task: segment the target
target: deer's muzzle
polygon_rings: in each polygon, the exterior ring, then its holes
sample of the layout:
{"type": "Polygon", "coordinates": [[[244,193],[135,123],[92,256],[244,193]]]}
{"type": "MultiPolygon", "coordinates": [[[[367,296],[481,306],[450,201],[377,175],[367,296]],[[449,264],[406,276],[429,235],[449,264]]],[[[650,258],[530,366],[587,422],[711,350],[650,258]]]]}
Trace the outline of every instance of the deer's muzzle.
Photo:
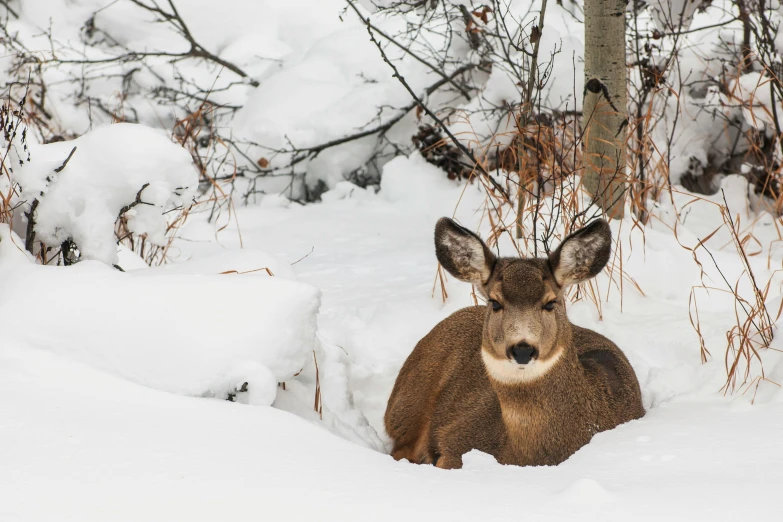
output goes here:
{"type": "Polygon", "coordinates": [[[538,350],[523,341],[512,347],[508,351],[507,356],[514,359],[518,364],[523,365],[527,364],[538,357],[538,350]]]}

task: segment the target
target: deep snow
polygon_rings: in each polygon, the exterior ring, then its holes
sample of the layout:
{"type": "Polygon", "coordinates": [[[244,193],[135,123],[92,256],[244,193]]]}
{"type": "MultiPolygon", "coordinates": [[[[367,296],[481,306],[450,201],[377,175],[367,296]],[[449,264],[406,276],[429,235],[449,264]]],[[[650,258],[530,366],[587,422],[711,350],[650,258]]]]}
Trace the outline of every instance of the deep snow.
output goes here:
{"type": "MultiPolygon", "coordinates": [[[[638,374],[648,412],[644,418],[600,435],[560,466],[544,468],[501,467],[485,454],[469,454],[464,470],[446,471],[391,460],[381,418],[397,372],[417,341],[442,318],[473,301],[469,286],[447,279],[448,300],[442,302],[431,235],[436,218],[454,214],[466,226],[486,232],[483,194],[476,185],[459,185],[415,155],[385,164],[379,194],[340,180],[373,154],[368,139],[330,150],[304,165],[309,181],[323,180],[331,188],[318,203],[301,207],[274,193],[260,196],[227,222],[207,223],[207,213],[195,210],[168,252],[173,265],[151,268],[127,248],[114,252],[114,218],[147,181],[161,182],[149,203],[130,212],[138,228],[163,242],[164,211],[190,199],[195,178],[187,153],[151,129],[123,125],[99,129],[100,118],[70,104],[73,88],[66,67],[46,71],[48,105],[60,127],[85,137],[33,149],[33,163],[18,172],[28,198],[48,189],[43,182],[77,144],[76,153],[42,198],[40,223],[54,243],[73,235],[87,261],[69,268],[33,266],[20,240],[3,225],[0,234],[0,322],[5,336],[0,348],[0,521],[227,520],[710,520],[776,519],[783,476],[783,392],[783,358],[774,350],[761,351],[767,383],[724,397],[726,333],[736,319],[733,298],[718,291],[697,290],[701,329],[713,357],[700,363],[699,343],[689,318],[689,299],[694,285],[722,286],[722,278],[702,252],[704,279],[688,250],[719,226],[721,195],[694,204],[683,190],[655,203],[651,225],[642,233],[627,222],[612,224],[624,269],[644,294],[627,281],[621,296],[605,275],[598,278],[602,315],[588,299],[569,305],[570,320],[610,336],[625,351],[638,374]],[[124,267],[124,275],[95,260],[124,267]]],[[[345,7],[341,0],[296,2],[230,0],[215,17],[207,0],[180,1],[181,10],[202,43],[262,81],[256,90],[242,82],[222,91],[233,78],[201,63],[182,62],[179,69],[200,86],[216,85],[213,102],[243,105],[230,131],[273,147],[285,145],[284,134],[303,147],[355,132],[374,118],[380,105],[402,106],[409,102],[355,18],[335,15],[345,7]]],[[[182,50],[183,40],[125,3],[100,0],[23,0],[10,3],[24,16],[9,25],[36,52],[49,51],[41,34],[49,24],[64,56],[103,58],[108,51],[82,45],[80,29],[98,7],[96,22],[130,48],[182,50]]],[[[720,181],[744,234],[752,233],[750,262],[762,286],[770,279],[769,310],[778,311],[783,257],[777,219],[753,212],[753,195],[744,179],[730,175],[720,181]]],[[[671,116],[682,111],[670,167],[675,182],[693,158],[705,160],[725,129],[701,105],[724,102],[716,91],[683,95],[682,109],[669,98],[667,117],[654,130],[666,144],[671,116]]],[[[573,110],[581,90],[581,36],[570,16],[558,10],[548,14],[543,51],[562,45],[546,98],[552,106],[573,110]]],[[[682,55],[683,71],[711,77],[718,30],[691,35],[682,55]]],[[[726,231],[706,242],[725,276],[747,297],[749,288],[726,231]]],[[[517,88],[496,69],[467,108],[484,108],[517,96],[517,88]]],[[[170,129],[176,116],[149,102],[141,89],[125,100],[143,123],[170,129]]],[[[498,131],[496,117],[479,114],[452,127],[464,140],[498,131]]],[[[93,96],[114,107],[118,88],[108,69],[91,86],[93,96]]],[[[757,73],[738,79],[736,95],[764,106],[757,73]]],[[[399,66],[417,90],[433,82],[430,73],[409,59],[399,66]]],[[[172,72],[159,63],[135,76],[140,85],[150,85],[155,71],[169,81],[172,72]]],[[[394,132],[407,143],[417,123],[411,114],[394,132]]],[[[769,120],[744,112],[748,125],[769,126],[769,120]]],[[[378,17],[374,22],[391,31],[402,21],[378,17]]],[[[694,24],[709,25],[711,13],[695,13],[694,24]]],[[[518,2],[519,15],[532,20],[528,2],[518,2]]]]}
{"type": "MultiPolygon", "coordinates": [[[[689,266],[689,255],[660,224],[647,231],[647,247],[628,254],[628,269],[647,295],[625,290],[622,313],[615,295],[603,304],[603,322],[593,304],[582,301],[568,308],[573,321],[607,334],[627,352],[641,380],[648,414],[642,419],[601,434],[560,466],[532,468],[502,467],[485,454],[469,454],[463,471],[445,471],[391,460],[363,419],[365,415],[383,440],[381,418],[395,374],[417,340],[443,316],[471,302],[468,285],[448,281],[449,301],[431,297],[436,266],[431,238],[435,217],[452,214],[458,199],[457,218],[475,227],[481,195],[477,187],[456,185],[415,157],[391,163],[380,194],[342,185],[321,204],[281,206],[277,199],[239,211],[242,241],[251,252],[241,255],[235,227],[216,234],[203,215],[193,217],[175,244],[181,265],[116,275],[162,281],[196,270],[213,274],[233,269],[242,273],[283,259],[295,264],[285,276],[319,288],[324,296],[318,317],[318,355],[325,420],[312,411],[314,387],[312,365],[277,391],[276,409],[193,396],[185,390],[160,391],[98,370],[100,357],[76,357],[70,350],[100,332],[93,319],[111,315],[87,297],[104,290],[82,285],[67,312],[73,328],[58,323],[57,339],[35,344],[28,342],[36,324],[22,323],[0,348],[0,483],[2,520],[400,520],[511,520],[735,520],[774,515],[776,493],[783,481],[783,401],[776,385],[763,383],[752,406],[751,394],[723,397],[718,391],[724,378],[721,348],[734,311],[716,295],[703,304],[702,327],[715,359],[701,366],[697,339],[688,321],[687,295],[700,276],[689,266]],[[400,190],[406,184],[417,184],[418,191],[400,190]]],[[[152,331],[148,317],[163,311],[138,309],[136,321],[118,323],[149,337],[148,343],[170,351],[188,370],[202,354],[181,352],[219,325],[208,325],[202,314],[184,314],[202,327],[181,329],[179,344],[163,326],[152,331]]],[[[284,316],[224,325],[223,335],[203,344],[220,353],[240,331],[253,336],[285,325],[284,316]]],[[[257,278],[271,279],[258,273],[202,276],[204,283],[218,277],[244,281],[242,305],[264,304],[257,278]]],[[[685,242],[709,217],[708,208],[695,205],[679,238],[685,242]]],[[[783,366],[773,351],[764,352],[767,377],[781,381],[783,366]]],[[[237,303],[213,289],[209,307],[236,311],[237,303]]],[[[123,344],[121,327],[112,335],[102,334],[108,352],[123,344]]],[[[41,331],[62,311],[54,306],[41,317],[41,331]]],[[[28,268],[76,273],[86,267],[28,268]]],[[[162,291],[142,284],[140,291],[152,298],[162,291]]],[[[731,268],[731,254],[718,252],[727,271],[731,268]]]]}
{"type": "Polygon", "coordinates": [[[599,436],[570,459],[556,468],[501,467],[483,455],[468,455],[464,470],[450,471],[392,461],[391,457],[357,446],[277,409],[176,396],[134,385],[30,348],[3,343],[0,369],[2,458],[0,518],[5,521],[52,520],[337,520],[684,520],[747,520],[775,515],[776,498],[782,480],[780,431],[783,408],[779,403],[750,408],[713,401],[681,400],[657,407],[643,419],[599,436]]]}

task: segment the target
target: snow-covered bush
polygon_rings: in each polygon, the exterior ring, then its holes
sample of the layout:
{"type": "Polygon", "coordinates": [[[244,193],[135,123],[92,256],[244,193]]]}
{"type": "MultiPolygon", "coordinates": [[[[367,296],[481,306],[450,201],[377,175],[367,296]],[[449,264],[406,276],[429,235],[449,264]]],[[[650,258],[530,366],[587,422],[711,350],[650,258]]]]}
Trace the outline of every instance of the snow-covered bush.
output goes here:
{"type": "MultiPolygon", "coordinates": [[[[19,187],[17,199],[35,207],[27,221],[28,237],[52,247],[71,240],[78,249],[82,259],[98,260],[110,265],[117,265],[117,240],[114,225],[121,216],[127,217],[127,228],[133,234],[146,237],[152,244],[162,246],[166,244],[167,214],[191,206],[198,182],[198,176],[188,153],[157,130],[140,125],[123,123],[97,128],[74,140],[47,144],[28,144],[29,161],[22,160],[13,170],[12,181],[19,187]]],[[[12,163],[18,155],[14,154],[9,158],[12,163]]]]}
{"type": "MultiPolygon", "coordinates": [[[[232,13],[231,21],[212,16],[208,0],[156,4],[148,0],[105,2],[98,0],[30,0],[5,7],[6,82],[16,100],[20,99],[18,80],[31,77],[28,112],[41,142],[57,136],[78,136],[99,123],[128,120],[169,130],[190,117],[194,124],[177,136],[188,143],[204,177],[218,182],[244,175],[254,181],[241,186],[246,195],[279,191],[296,200],[312,199],[344,179],[362,185],[378,183],[383,164],[395,155],[411,153],[419,125],[446,126],[457,140],[489,168],[500,166],[508,172],[512,162],[494,156],[512,148],[512,155],[532,145],[519,138],[530,122],[526,110],[547,117],[551,128],[569,127],[576,136],[565,145],[563,156],[578,154],[578,119],[583,92],[582,1],[546,4],[516,0],[426,2],[331,0],[232,0],[224,7],[232,13]],[[50,38],[54,52],[37,52],[41,38],[50,38]],[[441,116],[443,125],[432,120],[422,106],[441,116]],[[381,53],[405,81],[405,89],[381,53]]],[[[631,67],[630,126],[633,174],[647,184],[655,178],[706,190],[716,188],[715,171],[739,171],[739,156],[760,147],[771,154],[778,148],[749,135],[740,106],[761,107],[731,86],[742,74],[780,78],[780,2],[747,5],[736,1],[690,2],[660,0],[629,4],[628,56],[631,67]],[[751,53],[752,63],[740,64],[751,53]]],[[[778,80],[757,82],[754,99],[769,97],[769,108],[775,108],[783,92],[778,80]]]]}

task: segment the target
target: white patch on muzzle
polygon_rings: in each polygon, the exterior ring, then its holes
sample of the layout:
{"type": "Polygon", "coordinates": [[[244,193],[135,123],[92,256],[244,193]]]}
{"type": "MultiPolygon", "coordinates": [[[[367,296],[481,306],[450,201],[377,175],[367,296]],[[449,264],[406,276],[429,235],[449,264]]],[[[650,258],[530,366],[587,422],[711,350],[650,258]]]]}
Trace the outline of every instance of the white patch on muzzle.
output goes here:
{"type": "Polygon", "coordinates": [[[490,378],[502,384],[511,385],[534,381],[542,377],[550,371],[559,360],[563,350],[559,349],[554,355],[545,360],[536,359],[525,365],[521,365],[509,359],[499,359],[490,354],[487,350],[481,349],[482,360],[490,378]]]}

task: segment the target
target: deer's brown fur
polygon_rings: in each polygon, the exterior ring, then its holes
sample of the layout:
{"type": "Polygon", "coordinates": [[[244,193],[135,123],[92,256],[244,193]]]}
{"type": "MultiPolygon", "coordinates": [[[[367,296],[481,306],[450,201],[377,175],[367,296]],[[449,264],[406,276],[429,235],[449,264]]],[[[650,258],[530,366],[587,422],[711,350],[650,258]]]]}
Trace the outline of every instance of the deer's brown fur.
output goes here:
{"type": "Polygon", "coordinates": [[[386,428],[394,443],[392,457],[418,463],[434,463],[440,468],[461,468],[463,455],[474,448],[492,455],[501,463],[520,465],[555,465],[565,460],[598,433],[644,415],[639,385],[632,367],[620,349],[605,336],[570,324],[564,310],[563,289],[597,275],[609,259],[611,236],[607,222],[598,221],[568,237],[548,259],[496,259],[483,242],[471,232],[444,218],[436,226],[436,252],[441,263],[454,277],[471,282],[489,299],[490,306],[475,306],[458,311],[440,323],[419,342],[401,369],[388,403],[385,419],[386,428]],[[525,352],[536,354],[526,363],[525,352]]]}

